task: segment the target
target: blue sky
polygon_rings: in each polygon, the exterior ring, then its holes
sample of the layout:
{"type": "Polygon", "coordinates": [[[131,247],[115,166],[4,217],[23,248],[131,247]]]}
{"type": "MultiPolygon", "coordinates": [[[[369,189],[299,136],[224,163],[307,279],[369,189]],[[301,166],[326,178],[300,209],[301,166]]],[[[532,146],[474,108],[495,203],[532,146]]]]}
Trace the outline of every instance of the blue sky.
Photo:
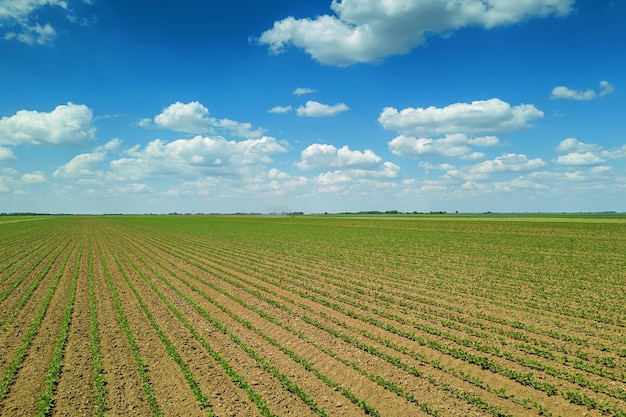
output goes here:
{"type": "Polygon", "coordinates": [[[626,2],[619,0],[460,0],[210,1],[0,0],[0,213],[21,211],[82,213],[253,212],[303,211],[307,213],[376,210],[472,212],[493,211],[626,211],[626,2]]]}

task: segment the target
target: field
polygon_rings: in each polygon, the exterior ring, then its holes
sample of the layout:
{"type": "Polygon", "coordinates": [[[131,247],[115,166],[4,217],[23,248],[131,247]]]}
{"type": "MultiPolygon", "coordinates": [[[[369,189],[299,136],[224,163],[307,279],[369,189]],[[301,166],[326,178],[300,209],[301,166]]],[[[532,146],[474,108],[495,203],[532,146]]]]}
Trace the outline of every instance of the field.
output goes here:
{"type": "Polygon", "coordinates": [[[286,217],[204,216],[54,216],[0,218],[0,415],[13,416],[128,416],[310,416],[626,416],[626,216],[485,216],[415,216],[308,216],[286,217]]]}

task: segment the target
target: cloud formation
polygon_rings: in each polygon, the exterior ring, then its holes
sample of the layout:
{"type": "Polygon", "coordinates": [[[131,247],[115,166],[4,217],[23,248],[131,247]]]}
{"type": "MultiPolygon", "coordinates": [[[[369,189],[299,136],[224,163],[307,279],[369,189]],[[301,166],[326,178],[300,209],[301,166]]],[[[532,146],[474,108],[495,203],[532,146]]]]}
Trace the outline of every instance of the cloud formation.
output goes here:
{"type": "MultiPolygon", "coordinates": [[[[208,109],[203,105],[196,101],[187,103],[177,102],[167,107],[158,115],[154,117],[154,123],[157,127],[185,133],[198,134],[212,132],[216,129],[222,129],[227,131],[234,136],[245,138],[257,138],[263,135],[264,129],[260,128],[254,129],[250,123],[243,123],[228,119],[218,119],[211,117],[208,109]]],[[[143,119],[138,122],[139,126],[146,128],[151,127],[151,121],[148,119],[143,119]]]]}
{"type": "Polygon", "coordinates": [[[345,168],[374,169],[379,167],[382,162],[382,158],[369,149],[364,151],[350,150],[348,146],[344,146],[338,149],[332,145],[315,143],[309,146],[301,152],[301,160],[294,165],[303,170],[328,169],[345,168]]]}
{"type": "Polygon", "coordinates": [[[238,174],[249,167],[262,166],[272,162],[272,155],[285,152],[288,150],[274,138],[268,137],[238,141],[228,141],[221,137],[211,137],[197,136],[191,139],[180,139],[170,142],[158,139],[151,141],[143,147],[137,145],[119,152],[120,140],[114,140],[96,149],[92,152],[78,155],[55,171],[54,178],[76,178],[93,182],[116,181],[138,181],[150,178],[159,178],[175,176],[192,177],[203,175],[229,176],[238,174]],[[112,151],[120,153],[116,160],[109,157],[112,151]]]}
{"type": "Polygon", "coordinates": [[[560,142],[555,150],[566,153],[557,157],[555,160],[556,164],[567,166],[597,166],[602,164],[609,160],[626,160],[626,145],[608,150],[597,144],[590,144],[582,142],[574,138],[567,138],[560,142]]]}
{"type": "Polygon", "coordinates": [[[21,177],[21,182],[25,184],[40,184],[48,182],[43,172],[39,171],[36,172],[23,174],[21,177]]]}
{"type": "Polygon", "coordinates": [[[342,112],[349,110],[349,107],[345,103],[340,103],[333,105],[328,105],[320,103],[316,101],[308,100],[304,106],[299,106],[296,110],[297,116],[310,117],[331,117],[336,115],[342,112]]]}
{"type": "Polygon", "coordinates": [[[575,0],[529,0],[525,1],[479,0],[426,0],[422,1],[406,0],[333,0],[330,7],[335,14],[301,19],[290,17],[275,22],[272,28],[264,32],[258,39],[259,44],[267,45],[271,53],[282,53],[289,45],[303,49],[314,59],[323,64],[341,66],[378,61],[390,55],[405,54],[434,34],[445,34],[469,26],[479,26],[487,29],[516,23],[529,18],[569,14],[575,0]]]}
{"type": "MultiPolygon", "coordinates": [[[[45,7],[63,9],[66,13],[67,20],[73,23],[78,23],[82,21],[72,14],[70,4],[70,0],[10,0],[8,1],[0,1],[0,30],[4,27],[8,27],[12,29],[7,32],[3,36],[5,40],[15,40],[30,45],[41,45],[51,43],[56,38],[57,33],[53,26],[49,23],[40,24],[37,20],[39,16],[37,12],[40,9],[45,7]]],[[[93,0],[82,0],[86,4],[92,4],[93,0]]]]}
{"type": "Polygon", "coordinates": [[[121,144],[120,139],[114,139],[103,145],[98,147],[92,152],[80,154],[71,159],[69,162],[61,166],[54,171],[53,177],[58,178],[74,178],[76,179],[93,177],[96,173],[96,167],[104,161],[105,161],[109,152],[118,150],[121,144]]]}
{"type": "Polygon", "coordinates": [[[293,92],[294,95],[299,96],[314,93],[316,90],[310,88],[306,88],[298,87],[300,88],[296,88],[293,92]]]}
{"type": "Polygon", "coordinates": [[[525,104],[513,106],[497,98],[486,100],[474,101],[470,103],[455,103],[443,108],[439,108],[432,106],[425,108],[406,108],[399,111],[394,107],[385,107],[378,118],[379,123],[387,130],[392,130],[404,135],[428,136],[461,133],[466,135],[479,134],[491,134],[516,131],[531,128],[530,121],[542,117],[544,113],[533,105],[525,104]]]}
{"type": "Polygon", "coordinates": [[[167,107],[158,115],[154,117],[154,122],[158,127],[180,132],[191,133],[204,133],[210,131],[213,121],[209,116],[209,110],[199,102],[195,101],[188,103],[177,102],[167,107]]]}
{"type": "Polygon", "coordinates": [[[611,94],[614,90],[614,88],[608,81],[603,81],[599,82],[601,90],[597,93],[593,89],[588,89],[584,91],[572,90],[565,86],[558,86],[553,89],[550,98],[553,99],[563,99],[581,101],[586,101],[591,100],[611,94]]]}
{"type": "Polygon", "coordinates": [[[279,114],[287,113],[292,111],[293,110],[292,106],[276,106],[268,110],[268,113],[279,114]]]}
{"type": "Polygon", "coordinates": [[[0,163],[5,162],[14,161],[17,159],[16,158],[11,149],[2,147],[0,147],[0,163]]]}
{"type": "Polygon", "coordinates": [[[439,139],[422,138],[400,135],[389,142],[389,149],[395,155],[405,158],[436,157],[451,157],[467,159],[478,159],[486,156],[482,153],[473,151],[471,146],[488,147],[495,146],[500,143],[498,138],[493,136],[470,138],[463,134],[451,134],[439,139]]]}
{"type": "Polygon", "coordinates": [[[530,159],[523,154],[506,153],[492,160],[484,161],[472,167],[468,172],[473,173],[484,174],[510,172],[524,172],[535,171],[548,165],[547,163],[540,158],[530,159]]]}
{"type": "Polygon", "coordinates": [[[51,112],[44,112],[20,110],[14,116],[0,118],[0,145],[17,145],[24,144],[44,146],[80,146],[95,139],[96,128],[92,126],[93,118],[92,110],[84,105],[79,105],[69,102],[65,105],[59,105],[51,112]]]}

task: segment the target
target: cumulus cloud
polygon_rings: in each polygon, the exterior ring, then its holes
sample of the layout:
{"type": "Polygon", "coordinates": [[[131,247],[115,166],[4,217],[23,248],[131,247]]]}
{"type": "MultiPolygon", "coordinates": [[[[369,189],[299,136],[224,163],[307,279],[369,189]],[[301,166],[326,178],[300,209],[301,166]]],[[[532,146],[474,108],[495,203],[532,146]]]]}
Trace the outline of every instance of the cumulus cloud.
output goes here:
{"type": "Polygon", "coordinates": [[[566,152],[582,152],[593,151],[595,152],[603,150],[601,146],[596,144],[592,144],[584,143],[575,138],[567,138],[562,140],[556,148],[557,151],[566,152]]]}
{"type": "Polygon", "coordinates": [[[71,159],[69,162],[56,169],[53,175],[56,178],[72,178],[89,177],[94,175],[93,166],[105,160],[106,154],[97,152],[95,153],[88,153],[80,154],[71,159]]]}
{"type": "Polygon", "coordinates": [[[93,152],[80,154],[71,159],[69,162],[57,168],[53,174],[53,177],[58,178],[88,178],[96,175],[96,167],[104,161],[105,161],[109,152],[118,150],[121,144],[120,139],[113,139],[104,145],[97,147],[93,152]]]}
{"type": "Polygon", "coordinates": [[[610,159],[626,159],[626,145],[608,150],[597,144],[591,144],[582,142],[574,138],[567,138],[560,142],[556,149],[558,151],[567,153],[558,157],[554,160],[557,164],[567,166],[598,166],[610,159]]]}
{"type": "Polygon", "coordinates": [[[12,151],[8,148],[0,147],[0,163],[3,162],[15,161],[17,159],[16,158],[12,151]]]}
{"type": "MultiPolygon", "coordinates": [[[[243,123],[228,119],[218,119],[211,117],[208,109],[203,105],[196,101],[187,103],[177,102],[167,107],[158,115],[154,117],[154,123],[157,127],[185,133],[198,134],[211,132],[215,129],[222,129],[227,131],[234,136],[246,138],[260,137],[265,131],[261,128],[254,129],[250,123],[243,123]]],[[[138,122],[139,126],[147,128],[151,127],[150,119],[143,119],[138,122]]]]}
{"type": "Polygon", "coordinates": [[[375,169],[381,166],[382,159],[371,150],[359,151],[357,150],[351,151],[348,146],[344,146],[338,149],[335,146],[326,144],[313,144],[301,152],[301,160],[295,164],[299,168],[305,170],[344,168],[375,169]]]}
{"type": "Polygon", "coordinates": [[[381,181],[393,180],[397,178],[400,170],[399,166],[390,162],[383,162],[376,170],[353,169],[329,171],[320,174],[313,178],[312,181],[325,187],[320,191],[331,192],[345,191],[346,187],[336,187],[339,185],[353,185],[360,186],[365,183],[375,187],[375,183],[381,181]]]}
{"type": "MultiPolygon", "coordinates": [[[[197,136],[191,139],[178,139],[170,142],[158,139],[144,145],[135,145],[125,149],[120,148],[121,142],[117,139],[96,148],[91,152],[78,155],[56,170],[52,176],[61,179],[72,180],[77,184],[90,186],[93,193],[99,192],[113,195],[154,191],[150,186],[150,181],[160,181],[165,180],[173,187],[165,194],[175,196],[180,185],[197,183],[209,188],[208,181],[220,187],[232,197],[245,182],[260,178],[275,154],[287,152],[286,145],[281,144],[275,138],[267,137],[237,141],[228,141],[221,137],[197,136]]],[[[189,193],[197,195],[201,191],[189,189],[189,193]]]]}
{"type": "Polygon", "coordinates": [[[572,9],[575,0],[529,0],[522,2],[495,0],[427,0],[423,1],[405,0],[333,0],[330,6],[335,15],[322,15],[313,19],[309,18],[297,19],[292,16],[275,22],[272,28],[266,31],[257,39],[258,43],[268,46],[270,52],[275,54],[282,53],[289,46],[302,48],[314,59],[324,64],[342,66],[358,63],[379,61],[388,55],[405,54],[434,34],[448,34],[463,27],[476,26],[488,29],[499,26],[510,25],[529,18],[568,14],[572,9]]]}
{"type": "Polygon", "coordinates": [[[36,172],[23,174],[21,177],[21,182],[25,184],[39,184],[47,182],[47,180],[43,172],[38,171],[36,172]]]}
{"type": "Polygon", "coordinates": [[[360,151],[356,150],[350,150],[348,146],[344,146],[339,149],[332,145],[322,144],[313,144],[301,152],[301,160],[294,165],[302,170],[317,170],[322,172],[308,180],[309,192],[313,195],[318,193],[363,195],[393,187],[399,175],[400,167],[393,163],[384,161],[371,150],[360,151]]]}
{"type": "Polygon", "coordinates": [[[539,158],[529,159],[523,154],[506,153],[492,160],[482,162],[472,167],[469,171],[471,173],[483,174],[509,172],[520,172],[535,171],[548,165],[546,162],[539,158]]]}
{"type": "Polygon", "coordinates": [[[299,106],[296,110],[298,116],[309,117],[331,117],[336,115],[342,112],[349,110],[349,107],[343,103],[339,103],[335,105],[328,105],[320,103],[315,101],[310,100],[303,106],[299,106]]]}
{"type": "Polygon", "coordinates": [[[584,166],[597,165],[602,164],[606,160],[591,152],[574,152],[564,155],[560,156],[556,158],[556,163],[561,165],[574,166],[584,166]]]}
{"type": "Polygon", "coordinates": [[[56,146],[79,146],[95,139],[96,128],[92,126],[93,118],[92,110],[84,105],[78,105],[70,102],[65,105],[59,105],[50,113],[34,111],[20,110],[14,115],[0,119],[0,144],[7,145],[18,145],[22,144],[56,146]]]}
{"type": "Polygon", "coordinates": [[[608,81],[601,81],[600,86],[601,90],[597,92],[592,89],[588,89],[584,91],[573,90],[565,86],[558,86],[553,89],[550,98],[553,99],[564,99],[582,101],[586,101],[591,100],[611,94],[614,90],[614,88],[608,81]]]}
{"type": "Polygon", "coordinates": [[[293,110],[292,106],[276,106],[268,110],[268,113],[279,114],[287,113],[292,111],[293,110]]]}
{"type": "Polygon", "coordinates": [[[4,175],[0,175],[0,192],[9,192],[14,189],[16,189],[19,185],[18,183],[13,177],[4,175]]]}
{"type": "Polygon", "coordinates": [[[297,87],[293,92],[294,95],[299,96],[309,94],[316,92],[316,89],[297,87]]]}
{"type": "Polygon", "coordinates": [[[266,136],[258,139],[251,139],[240,141],[228,141],[221,137],[209,137],[197,136],[191,139],[181,139],[169,142],[158,139],[150,142],[143,148],[136,146],[128,150],[122,158],[110,162],[111,169],[117,174],[125,178],[138,179],[154,176],[177,175],[195,175],[212,172],[216,175],[227,175],[236,174],[246,166],[261,166],[271,162],[271,155],[285,152],[288,150],[274,138],[266,136]]]}
{"type": "MultiPolygon", "coordinates": [[[[67,16],[67,20],[73,23],[84,24],[84,19],[79,19],[72,14],[69,0],[10,0],[10,1],[0,1],[0,30],[4,27],[8,27],[16,30],[10,30],[4,34],[4,40],[15,40],[30,45],[38,44],[40,45],[50,43],[56,38],[57,32],[49,23],[42,24],[36,20],[39,18],[37,11],[43,7],[65,10],[67,16]]],[[[82,0],[87,4],[92,4],[92,0],[82,0]]]]}
{"type": "Polygon", "coordinates": [[[468,103],[455,103],[442,108],[438,108],[433,106],[425,108],[406,108],[399,111],[392,107],[385,107],[378,118],[379,123],[387,130],[396,131],[403,135],[412,135],[427,136],[460,133],[468,135],[473,134],[488,134],[517,131],[531,127],[529,121],[543,117],[543,113],[533,105],[525,104],[513,106],[497,98],[487,100],[475,101],[468,103]]]}
{"type": "Polygon", "coordinates": [[[203,133],[208,132],[211,128],[212,120],[209,116],[209,110],[199,102],[196,101],[188,103],[177,102],[167,107],[158,115],[154,118],[154,122],[158,127],[180,132],[191,133],[203,133]]]}
{"type": "Polygon", "coordinates": [[[388,145],[390,150],[394,155],[406,158],[416,158],[428,156],[435,157],[455,157],[478,158],[485,156],[481,153],[473,153],[467,137],[461,134],[453,134],[440,139],[423,138],[419,138],[401,135],[390,141],[388,145]]]}
{"type": "Polygon", "coordinates": [[[251,123],[245,122],[239,122],[224,118],[226,119],[218,119],[213,122],[215,127],[227,130],[229,133],[237,137],[246,138],[258,138],[262,136],[264,132],[263,128],[254,129],[251,123]]]}

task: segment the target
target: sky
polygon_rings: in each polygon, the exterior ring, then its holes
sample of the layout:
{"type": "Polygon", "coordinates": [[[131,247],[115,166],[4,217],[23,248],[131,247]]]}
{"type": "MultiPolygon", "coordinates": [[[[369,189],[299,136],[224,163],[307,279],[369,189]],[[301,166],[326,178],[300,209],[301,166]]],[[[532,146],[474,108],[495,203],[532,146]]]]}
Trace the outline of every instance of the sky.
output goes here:
{"type": "Polygon", "coordinates": [[[214,0],[147,1],[141,0],[0,0],[0,212],[91,213],[236,213],[397,211],[410,212],[549,212],[626,211],[626,19],[625,0],[214,0]]]}

